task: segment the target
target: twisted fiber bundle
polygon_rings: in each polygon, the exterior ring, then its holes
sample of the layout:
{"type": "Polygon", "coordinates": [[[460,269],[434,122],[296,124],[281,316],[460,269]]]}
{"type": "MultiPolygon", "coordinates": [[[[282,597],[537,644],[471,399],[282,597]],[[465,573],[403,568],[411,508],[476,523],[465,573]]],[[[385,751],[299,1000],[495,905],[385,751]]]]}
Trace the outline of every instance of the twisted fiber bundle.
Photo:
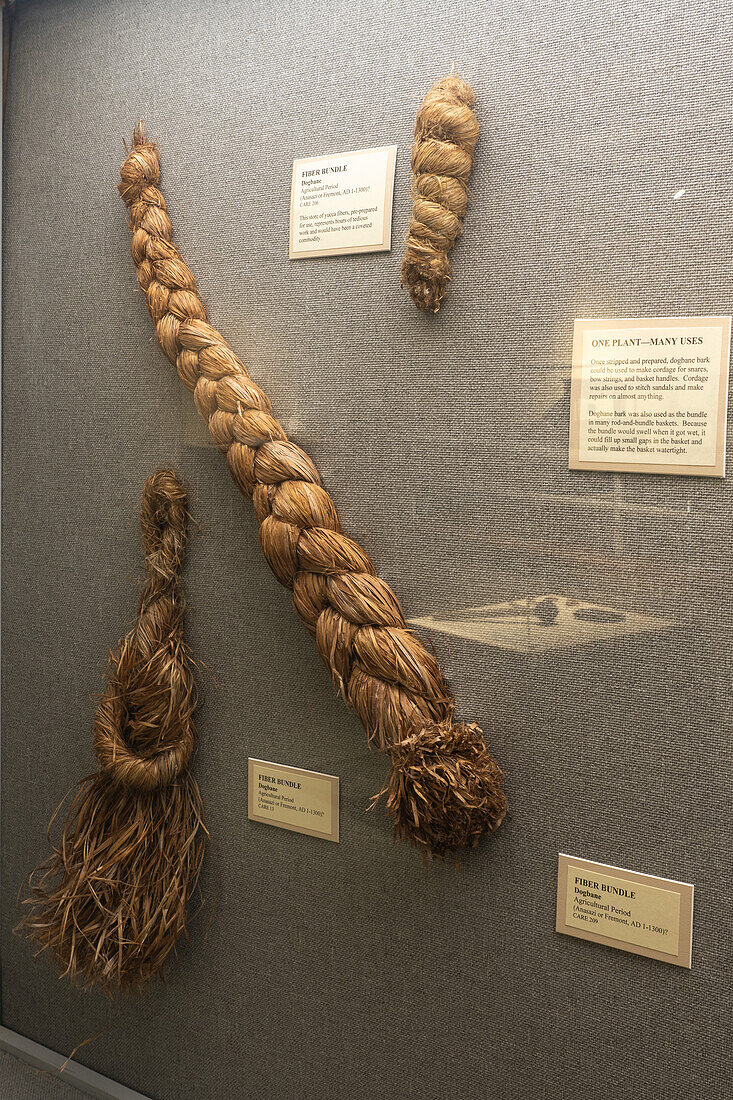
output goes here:
{"type": "Polygon", "coordinates": [[[145,482],[140,516],[147,575],[135,627],[111,654],[106,685],[95,716],[94,744],[100,770],[83,781],[69,809],[59,843],[49,860],[33,874],[39,879],[26,903],[32,907],[20,926],[74,982],[98,983],[106,990],[138,987],[159,970],[186,927],[186,909],[196,886],[204,854],[205,837],[199,788],[188,770],[194,748],[194,685],[191,662],[183,641],[184,597],[180,576],[185,554],[187,515],[185,490],[172,471],[160,470],[145,482]]]}
{"type": "Polygon", "coordinates": [[[449,253],[460,234],[469,196],[468,182],[480,126],[474,110],[475,95],[471,87],[457,76],[447,76],[435,83],[423,100],[417,114],[412,155],[413,188],[414,200],[400,280],[420,310],[437,312],[446,293],[452,270],[449,253]]]}
{"type": "Polygon", "coordinates": [[[190,391],[241,492],[253,498],[263,552],[279,581],[292,590],[295,610],[309,629],[342,697],[357,712],[372,740],[391,758],[392,768],[382,792],[397,833],[421,847],[424,853],[437,855],[476,844],[483,833],[499,825],[507,809],[500,769],[488,752],[478,727],[453,723],[453,700],[434,657],[407,627],[399,602],[362,548],[342,531],[335,506],[309,457],[287,437],[268,400],[221,335],[210,325],[192,274],[172,241],[172,228],[159,183],[158,148],[146,140],[141,124],[134,132],[132,148],[122,166],[119,190],[129,210],[133,257],[161,347],[190,391]]]}

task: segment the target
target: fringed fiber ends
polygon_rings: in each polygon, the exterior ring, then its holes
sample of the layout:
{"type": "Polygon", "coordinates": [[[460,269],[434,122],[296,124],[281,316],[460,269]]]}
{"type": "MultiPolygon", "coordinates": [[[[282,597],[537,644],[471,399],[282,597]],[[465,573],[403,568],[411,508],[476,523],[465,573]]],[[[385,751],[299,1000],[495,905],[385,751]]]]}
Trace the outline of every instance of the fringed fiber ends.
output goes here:
{"type": "Polygon", "coordinates": [[[184,595],[179,576],[185,555],[187,516],[185,489],[172,471],[160,470],[146,481],[142,500],[141,521],[147,576],[136,624],[110,658],[106,686],[96,713],[94,739],[99,771],[81,782],[51,857],[31,876],[32,896],[24,902],[31,907],[20,926],[73,983],[98,984],[109,994],[115,989],[136,989],[158,973],[186,927],[187,906],[195,890],[203,860],[206,834],[198,785],[188,769],[194,747],[195,692],[191,661],[183,641],[184,595]]]}
{"type": "Polygon", "coordinates": [[[498,827],[506,811],[502,774],[477,728],[454,723],[455,703],[435,656],[408,626],[396,594],[378,574],[366,551],[343,531],[336,507],[309,456],[287,436],[268,399],[220,333],[210,325],[192,273],[173,242],[173,228],[159,186],[159,152],[139,125],[121,172],[119,189],[127,207],[134,263],[160,345],[190,392],[241,493],[253,499],[263,553],[280,582],[292,590],[294,609],[313,637],[338,692],[360,718],[370,739],[391,760],[392,770],[387,786],[387,808],[400,836],[418,845],[427,856],[440,856],[475,844],[482,834],[498,827]]]}
{"type": "Polygon", "coordinates": [[[401,272],[401,281],[420,310],[437,312],[446,293],[452,270],[449,254],[461,231],[469,197],[468,184],[479,127],[474,107],[475,95],[471,87],[457,76],[448,76],[435,83],[425,97],[417,113],[412,158],[414,204],[406,242],[406,249],[401,272]]]}
{"type": "Polygon", "coordinates": [[[507,801],[502,787],[503,775],[497,763],[488,752],[480,729],[475,725],[454,724],[446,721],[428,726],[390,748],[392,769],[383,789],[373,802],[385,795],[387,809],[395,824],[395,835],[409,841],[438,858],[465,848],[475,847],[485,832],[496,830],[507,812],[507,801]]]}

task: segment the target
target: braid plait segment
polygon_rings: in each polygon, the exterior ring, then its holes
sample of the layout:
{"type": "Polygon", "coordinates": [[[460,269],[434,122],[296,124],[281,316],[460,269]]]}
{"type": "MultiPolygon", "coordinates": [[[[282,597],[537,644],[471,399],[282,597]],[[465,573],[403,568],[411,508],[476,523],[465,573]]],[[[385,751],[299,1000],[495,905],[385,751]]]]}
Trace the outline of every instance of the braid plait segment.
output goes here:
{"type": "Polygon", "coordinates": [[[434,856],[476,843],[483,833],[498,826],[506,811],[501,772],[476,728],[453,724],[454,701],[435,658],[408,627],[397,597],[380,577],[366,552],[342,530],[337,510],[309,456],[287,437],[269,402],[220,333],[210,325],[193,276],[172,241],[172,228],[159,183],[159,153],[138,125],[131,150],[122,167],[119,190],[127,206],[132,237],[132,254],[162,350],[178,370],[242,494],[252,497],[264,555],[279,581],[293,592],[294,610],[312,634],[340,695],[354,709],[379,749],[390,756],[394,765],[383,792],[397,832],[434,856]]]}
{"type": "Polygon", "coordinates": [[[411,163],[413,203],[401,273],[401,281],[420,310],[437,313],[451,280],[452,267],[449,255],[456,240],[460,235],[469,197],[468,185],[479,128],[474,106],[475,95],[471,87],[457,76],[451,75],[436,82],[424,98],[417,114],[411,163]]]}

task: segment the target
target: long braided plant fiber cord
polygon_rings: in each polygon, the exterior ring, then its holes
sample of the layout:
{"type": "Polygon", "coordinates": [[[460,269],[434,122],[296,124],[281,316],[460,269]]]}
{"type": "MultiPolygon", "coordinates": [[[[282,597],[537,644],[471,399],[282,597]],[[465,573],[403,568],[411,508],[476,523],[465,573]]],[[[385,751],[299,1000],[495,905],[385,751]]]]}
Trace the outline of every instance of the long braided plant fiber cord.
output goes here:
{"type": "Polygon", "coordinates": [[[461,231],[469,197],[468,182],[480,126],[474,109],[475,95],[471,87],[455,74],[439,79],[427,93],[417,113],[411,162],[412,172],[413,209],[408,231],[400,280],[420,310],[437,313],[451,280],[452,267],[449,253],[461,231]]]}
{"type": "Polygon", "coordinates": [[[160,969],[186,927],[187,906],[195,890],[204,855],[205,839],[200,792],[189,767],[194,748],[195,689],[191,661],[183,640],[185,598],[180,577],[185,554],[188,520],[185,489],[172,470],[159,470],[147,480],[143,492],[140,518],[147,574],[135,625],[110,656],[106,684],[94,720],[94,745],[99,767],[97,773],[82,781],[50,859],[31,876],[32,896],[24,902],[31,907],[20,926],[74,983],[99,984],[107,991],[138,988],[160,969]]]}
{"type": "Polygon", "coordinates": [[[280,582],[293,591],[294,609],[311,634],[341,696],[357,713],[372,740],[391,759],[391,770],[382,792],[397,835],[417,844],[426,855],[440,856],[476,844],[484,832],[496,828],[506,813],[502,771],[488,752],[479,728],[454,721],[454,702],[435,658],[408,628],[396,595],[378,575],[367,553],[342,531],[336,508],[310,458],[287,437],[268,400],[222,336],[210,324],[191,271],[172,242],[172,228],[159,183],[159,155],[140,123],[133,134],[133,145],[122,166],[119,190],[128,208],[132,255],[161,346],[193,398],[240,491],[253,499],[263,553],[280,582]]]}

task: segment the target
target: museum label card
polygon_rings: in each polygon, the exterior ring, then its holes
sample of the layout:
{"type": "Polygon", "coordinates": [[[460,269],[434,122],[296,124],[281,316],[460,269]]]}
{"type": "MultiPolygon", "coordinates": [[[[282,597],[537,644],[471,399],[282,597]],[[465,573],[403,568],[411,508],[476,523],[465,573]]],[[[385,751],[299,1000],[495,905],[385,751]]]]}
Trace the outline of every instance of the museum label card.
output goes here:
{"type": "Polygon", "coordinates": [[[575,321],[572,372],[569,465],[571,469],[725,477],[726,418],[731,328],[730,316],[646,319],[584,319],[575,321]]]}
{"type": "Polygon", "coordinates": [[[685,967],[691,968],[693,899],[693,885],[560,854],[558,864],[556,931],[561,933],[685,967]]]}
{"type": "Polygon", "coordinates": [[[260,760],[248,758],[248,816],[251,820],[335,842],[339,841],[339,777],[260,760]]]}
{"type": "Polygon", "coordinates": [[[290,259],[390,250],[392,209],[397,145],[294,161],[291,190],[290,233],[290,259]]]}

